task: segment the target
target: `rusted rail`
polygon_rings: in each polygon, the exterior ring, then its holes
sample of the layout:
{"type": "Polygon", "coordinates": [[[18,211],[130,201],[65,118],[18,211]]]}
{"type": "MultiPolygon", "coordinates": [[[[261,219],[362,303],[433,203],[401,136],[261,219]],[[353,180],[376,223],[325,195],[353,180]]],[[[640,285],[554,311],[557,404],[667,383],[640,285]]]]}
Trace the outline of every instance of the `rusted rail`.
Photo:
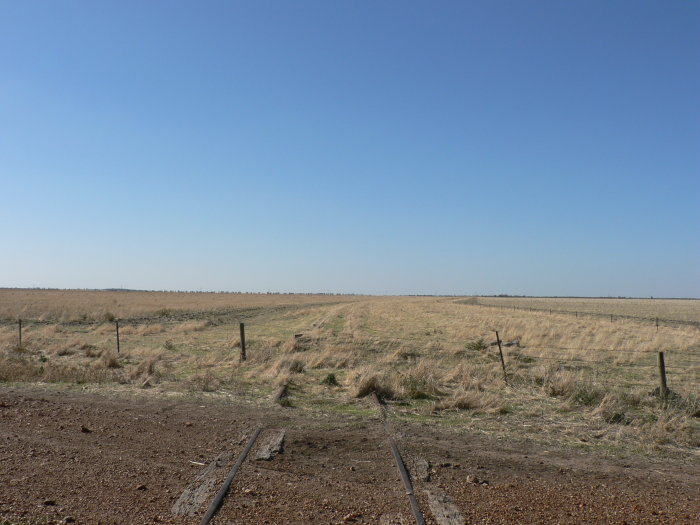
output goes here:
{"type": "MultiPolygon", "coordinates": [[[[426,523],[415,496],[411,480],[395,441],[391,436],[388,436],[388,443],[390,447],[405,488],[417,525],[425,525],[426,523]]],[[[385,424],[385,428],[389,434],[390,429],[386,421],[386,409],[379,399],[375,392],[371,392],[371,396],[373,400],[378,407],[380,411],[382,419],[385,424]]]]}
{"type": "Polygon", "coordinates": [[[262,430],[263,426],[258,426],[251,436],[247,444],[232,469],[221,488],[210,505],[207,512],[201,520],[200,525],[207,525],[216,513],[221,505],[239,469],[245,460],[262,430]]]}
{"type": "Polygon", "coordinates": [[[388,440],[390,447],[394,456],[395,461],[405,487],[407,496],[408,496],[412,511],[418,525],[425,525],[425,521],[415,496],[410,478],[395,441],[390,437],[388,440]]]}

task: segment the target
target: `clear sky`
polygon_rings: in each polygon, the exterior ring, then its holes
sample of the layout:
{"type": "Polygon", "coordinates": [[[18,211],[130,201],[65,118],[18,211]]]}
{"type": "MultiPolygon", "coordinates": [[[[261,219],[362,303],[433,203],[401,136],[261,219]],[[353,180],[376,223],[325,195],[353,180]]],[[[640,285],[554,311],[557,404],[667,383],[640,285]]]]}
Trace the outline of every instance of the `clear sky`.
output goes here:
{"type": "Polygon", "coordinates": [[[700,1],[641,1],[354,1],[68,1],[0,0],[0,247],[0,286],[307,292],[657,296],[700,297],[700,1]]]}

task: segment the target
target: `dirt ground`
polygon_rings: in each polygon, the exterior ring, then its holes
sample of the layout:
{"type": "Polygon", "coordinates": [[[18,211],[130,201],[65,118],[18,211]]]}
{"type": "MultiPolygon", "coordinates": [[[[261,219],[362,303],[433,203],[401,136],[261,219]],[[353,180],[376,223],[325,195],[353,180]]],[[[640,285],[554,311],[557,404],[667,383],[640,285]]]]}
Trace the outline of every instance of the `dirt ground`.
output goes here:
{"type": "MultiPolygon", "coordinates": [[[[387,441],[387,431],[379,419],[285,408],[266,401],[257,406],[239,401],[216,398],[107,391],[81,391],[79,387],[65,388],[34,386],[0,385],[0,524],[97,523],[107,524],[198,523],[256,425],[263,425],[263,436],[274,428],[286,430],[283,452],[266,461],[255,460],[255,448],[243,465],[213,524],[322,524],[369,523],[383,525],[416,523],[387,441]],[[171,507],[207,464],[226,451],[234,453],[208,499],[195,516],[172,516],[171,507]]],[[[510,524],[515,523],[700,523],[700,472],[697,459],[686,460],[611,459],[564,450],[545,449],[525,443],[508,443],[460,429],[393,422],[391,428],[408,467],[425,460],[430,463],[430,482],[414,477],[414,489],[427,523],[440,525],[430,503],[435,499],[452,500],[466,523],[510,524]]]]}

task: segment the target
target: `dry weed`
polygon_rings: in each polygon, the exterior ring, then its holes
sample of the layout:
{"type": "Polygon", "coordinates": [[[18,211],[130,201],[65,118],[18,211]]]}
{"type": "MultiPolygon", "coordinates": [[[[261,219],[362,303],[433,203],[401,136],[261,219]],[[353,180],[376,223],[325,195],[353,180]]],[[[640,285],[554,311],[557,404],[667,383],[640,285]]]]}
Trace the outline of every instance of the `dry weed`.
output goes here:
{"type": "Polygon", "coordinates": [[[176,326],[173,331],[182,333],[186,333],[205,330],[208,326],[212,325],[210,321],[206,320],[207,321],[193,321],[182,323],[176,326]]]}
{"type": "Polygon", "coordinates": [[[481,411],[486,411],[500,413],[507,413],[506,408],[495,394],[482,392],[471,390],[459,390],[450,397],[435,403],[432,408],[432,412],[437,412],[450,409],[481,411]]]}
{"type": "Polygon", "coordinates": [[[371,375],[362,378],[355,388],[354,397],[364,397],[374,392],[381,399],[394,399],[396,396],[395,392],[390,383],[378,375],[371,375]]]}
{"type": "Polygon", "coordinates": [[[195,391],[212,392],[216,390],[220,386],[221,382],[218,378],[215,377],[211,370],[207,370],[197,373],[189,380],[190,389],[195,391]]]}
{"type": "Polygon", "coordinates": [[[116,355],[113,352],[109,351],[101,353],[101,358],[99,362],[102,367],[114,369],[118,368],[122,368],[116,355]]]}

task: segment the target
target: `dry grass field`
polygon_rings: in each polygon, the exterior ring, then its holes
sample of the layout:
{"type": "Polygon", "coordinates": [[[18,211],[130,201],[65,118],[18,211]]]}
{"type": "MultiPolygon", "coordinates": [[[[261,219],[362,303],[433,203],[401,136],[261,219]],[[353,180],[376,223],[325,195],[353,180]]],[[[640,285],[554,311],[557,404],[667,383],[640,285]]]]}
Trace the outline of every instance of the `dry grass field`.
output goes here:
{"type": "MultiPolygon", "coordinates": [[[[493,435],[596,450],[604,453],[700,456],[700,329],[691,325],[656,325],[646,321],[549,313],[545,300],[536,300],[542,311],[478,306],[486,298],[317,296],[1,290],[0,299],[0,381],[62,383],[109,388],[113,383],[128,388],[167,392],[205,392],[213,396],[233,396],[253,401],[269,398],[279,385],[288,383],[290,395],[283,403],[303,409],[370,415],[374,411],[365,396],[374,389],[393,407],[394,418],[463,427],[493,435]],[[658,351],[665,352],[670,398],[659,399],[658,351]],[[239,321],[245,321],[248,359],[239,363],[239,321]],[[502,371],[495,330],[502,339],[508,386],[502,371]],[[120,354],[116,352],[115,316],[120,318],[120,354]],[[24,318],[22,347],[18,345],[17,317],[24,318]]],[[[589,300],[588,309],[608,314],[693,319],[697,301],[658,301],[659,309],[618,300],[589,300]]]]}
{"type": "Polygon", "coordinates": [[[591,299],[585,298],[531,298],[509,297],[479,297],[477,303],[483,305],[502,307],[511,307],[546,311],[565,312],[606,316],[611,314],[622,317],[631,317],[695,323],[700,323],[700,300],[674,299],[632,299],[610,298],[591,299]]]}
{"type": "Polygon", "coordinates": [[[46,321],[68,322],[83,321],[96,321],[173,315],[178,313],[215,312],[277,306],[334,303],[354,300],[353,296],[297,294],[269,294],[178,292],[116,291],[101,291],[97,290],[77,291],[72,290],[0,289],[0,319],[15,320],[19,318],[46,321]]]}

